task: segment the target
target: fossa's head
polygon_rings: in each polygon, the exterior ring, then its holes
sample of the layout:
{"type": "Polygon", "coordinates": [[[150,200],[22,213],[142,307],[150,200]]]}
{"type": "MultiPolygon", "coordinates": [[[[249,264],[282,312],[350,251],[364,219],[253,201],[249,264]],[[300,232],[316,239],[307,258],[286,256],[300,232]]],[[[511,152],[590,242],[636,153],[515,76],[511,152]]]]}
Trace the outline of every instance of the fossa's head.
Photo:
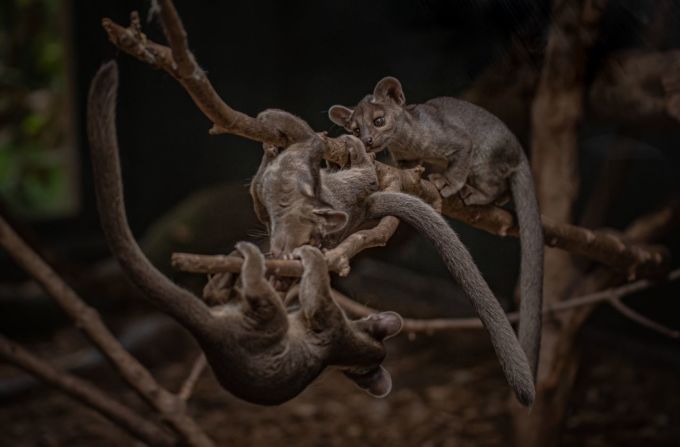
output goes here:
{"type": "Polygon", "coordinates": [[[307,141],[294,144],[280,153],[270,163],[260,181],[259,190],[269,218],[267,224],[270,234],[271,253],[275,257],[290,255],[295,248],[305,245],[320,247],[325,236],[341,230],[345,227],[348,217],[346,213],[335,210],[320,199],[319,168],[322,148],[317,140],[307,141]]]}
{"type": "Polygon", "coordinates": [[[334,123],[343,127],[361,140],[370,152],[376,152],[384,149],[394,135],[399,126],[405,103],[405,97],[400,83],[395,77],[385,77],[376,84],[373,94],[367,96],[353,109],[340,105],[334,105],[329,110],[329,117],[334,123]]]}

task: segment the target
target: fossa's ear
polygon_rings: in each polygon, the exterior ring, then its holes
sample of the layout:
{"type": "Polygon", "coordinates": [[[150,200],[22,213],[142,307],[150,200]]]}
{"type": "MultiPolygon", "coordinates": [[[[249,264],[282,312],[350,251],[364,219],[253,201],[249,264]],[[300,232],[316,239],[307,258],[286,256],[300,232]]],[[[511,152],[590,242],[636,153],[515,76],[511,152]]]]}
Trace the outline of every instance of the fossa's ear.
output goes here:
{"type": "Polygon", "coordinates": [[[342,230],[346,225],[348,221],[348,215],[344,212],[332,209],[333,208],[318,208],[313,210],[313,212],[316,216],[320,217],[322,221],[323,231],[327,234],[331,234],[342,230]]]}
{"type": "Polygon", "coordinates": [[[334,105],[329,109],[328,114],[330,120],[334,123],[338,125],[343,127],[347,127],[350,118],[353,112],[353,110],[347,107],[340,105],[334,105]]]}
{"type": "Polygon", "coordinates": [[[391,100],[398,105],[405,105],[405,98],[400,81],[393,77],[385,77],[376,84],[373,94],[374,98],[381,100],[391,100]]]}

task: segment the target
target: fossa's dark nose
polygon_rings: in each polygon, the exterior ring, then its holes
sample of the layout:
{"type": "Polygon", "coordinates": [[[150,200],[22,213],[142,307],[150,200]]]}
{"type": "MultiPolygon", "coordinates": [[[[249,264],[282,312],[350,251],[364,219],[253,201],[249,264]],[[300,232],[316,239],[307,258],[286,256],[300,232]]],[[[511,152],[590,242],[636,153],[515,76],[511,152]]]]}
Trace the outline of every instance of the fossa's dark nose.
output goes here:
{"type": "Polygon", "coordinates": [[[369,137],[364,138],[364,144],[370,147],[371,146],[373,141],[372,137],[369,136],[369,137]]]}

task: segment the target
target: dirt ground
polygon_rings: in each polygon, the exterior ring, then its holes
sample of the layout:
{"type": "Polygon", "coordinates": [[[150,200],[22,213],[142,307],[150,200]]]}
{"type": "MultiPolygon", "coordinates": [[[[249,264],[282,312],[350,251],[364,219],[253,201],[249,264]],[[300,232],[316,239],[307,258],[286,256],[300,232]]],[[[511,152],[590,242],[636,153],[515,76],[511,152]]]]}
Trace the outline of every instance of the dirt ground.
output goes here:
{"type": "MultiPolygon", "coordinates": [[[[485,336],[480,333],[461,333],[413,339],[402,337],[390,342],[387,366],[394,378],[394,390],[386,399],[374,399],[360,391],[336,371],[328,371],[296,399],[277,407],[260,407],[242,402],[221,390],[208,370],[202,375],[190,403],[191,412],[218,445],[243,446],[387,446],[506,446],[511,438],[511,421],[506,411],[507,387],[485,336]]],[[[601,337],[591,334],[583,337],[584,352],[581,371],[562,437],[563,446],[680,446],[680,385],[677,362],[636,349],[622,348],[616,337],[601,337]]],[[[123,446],[139,444],[98,415],[55,391],[37,388],[0,403],[0,446],[123,446]]],[[[189,349],[174,361],[161,361],[152,369],[161,382],[172,389],[178,388],[196,353],[189,349]]],[[[105,367],[86,374],[112,393],[143,410],[141,405],[105,367]]],[[[3,367],[3,377],[11,373],[3,367]]]]}

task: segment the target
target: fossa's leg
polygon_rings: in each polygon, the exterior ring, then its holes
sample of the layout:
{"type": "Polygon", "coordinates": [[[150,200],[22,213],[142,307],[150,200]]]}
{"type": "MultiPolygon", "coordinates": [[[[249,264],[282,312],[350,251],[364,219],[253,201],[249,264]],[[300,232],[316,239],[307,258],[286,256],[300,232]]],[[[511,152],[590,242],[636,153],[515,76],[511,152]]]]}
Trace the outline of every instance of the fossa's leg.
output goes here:
{"type": "Polygon", "coordinates": [[[339,322],[345,318],[342,312],[331,297],[330,280],[327,264],[324,256],[319,249],[311,246],[302,246],[294,251],[293,255],[301,259],[304,270],[300,283],[299,298],[301,308],[313,332],[320,332],[330,327],[337,327],[339,322]]]}
{"type": "Polygon", "coordinates": [[[245,307],[244,315],[251,318],[253,323],[257,325],[276,327],[276,328],[287,327],[287,321],[286,312],[281,299],[266,278],[265,261],[264,256],[254,244],[247,242],[240,242],[236,244],[236,248],[242,255],[244,259],[240,277],[244,302],[245,307]],[[286,321],[285,323],[281,322],[281,318],[286,321]]]}

